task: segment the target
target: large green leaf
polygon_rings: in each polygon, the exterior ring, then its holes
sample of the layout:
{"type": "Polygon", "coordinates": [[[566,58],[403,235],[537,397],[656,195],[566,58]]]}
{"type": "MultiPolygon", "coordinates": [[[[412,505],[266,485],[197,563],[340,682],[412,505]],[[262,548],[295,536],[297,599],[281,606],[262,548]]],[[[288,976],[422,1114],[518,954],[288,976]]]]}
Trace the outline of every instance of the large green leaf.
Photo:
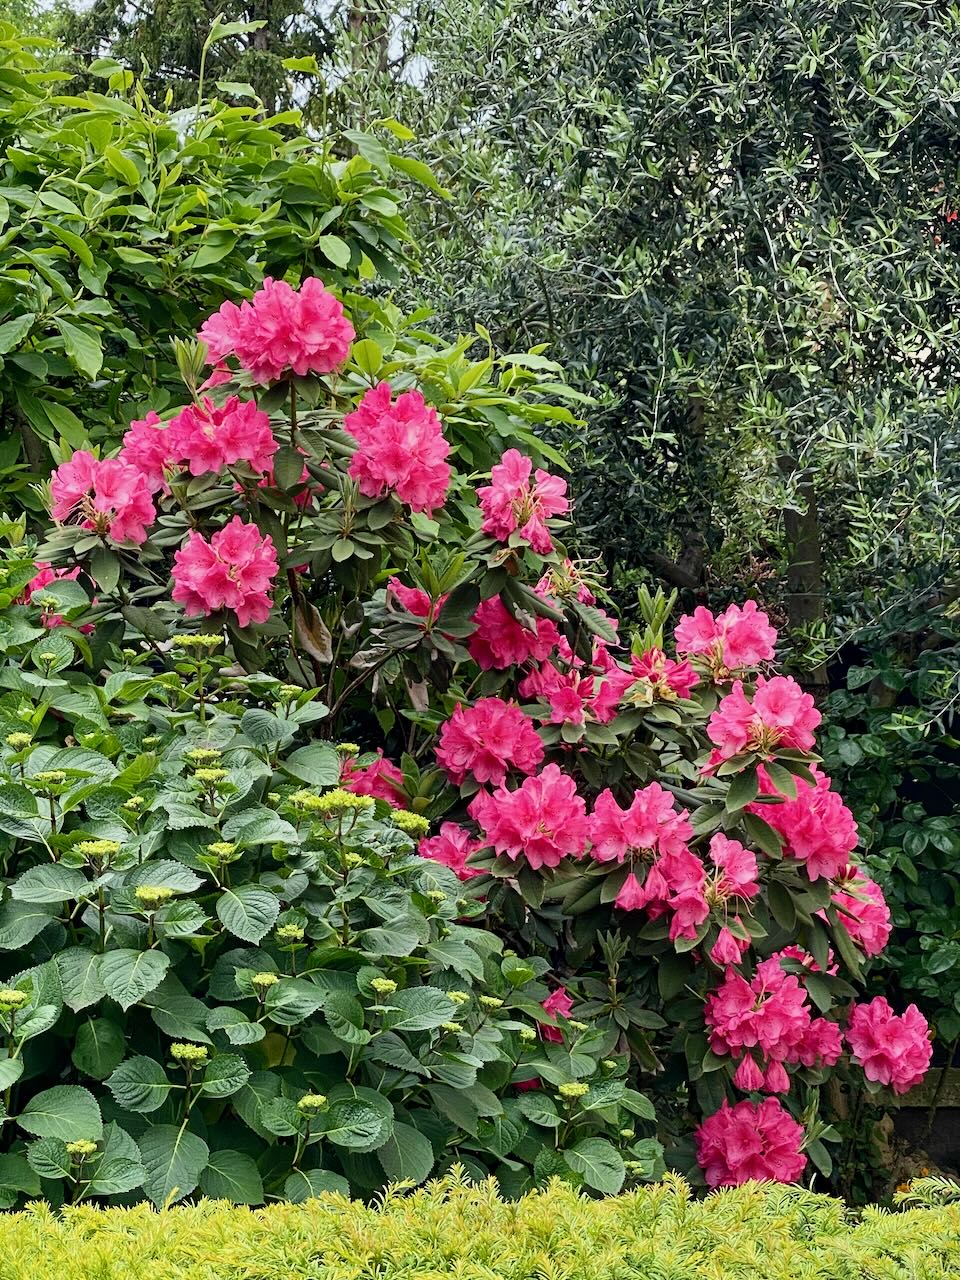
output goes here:
{"type": "Polygon", "coordinates": [[[249,1155],[229,1149],[212,1152],[207,1166],[201,1174],[200,1185],[202,1192],[211,1199],[227,1200],[237,1204],[258,1205],[264,1203],[264,1188],[257,1165],[249,1155]]]}
{"type": "Polygon", "coordinates": [[[429,986],[422,986],[398,991],[385,1001],[391,1008],[383,1015],[382,1026],[387,1030],[422,1031],[436,1028],[447,1022],[454,1020],[457,1007],[442,990],[429,986]]]}
{"type": "Polygon", "coordinates": [[[119,1003],[124,1010],[128,1009],[160,984],[170,965],[170,958],[158,950],[140,951],[129,949],[119,949],[106,952],[101,960],[100,973],[107,994],[119,1003]]]}
{"type": "Polygon", "coordinates": [[[139,1149],[135,1141],[119,1124],[111,1123],[105,1126],[100,1157],[87,1172],[91,1179],[86,1194],[101,1196],[120,1194],[134,1190],[143,1184],[145,1172],[139,1149]]]}
{"type": "Polygon", "coordinates": [[[250,1078],[251,1072],[245,1061],[237,1054],[219,1054],[209,1060],[202,1077],[202,1091],[205,1095],[216,1098],[230,1097],[241,1089],[250,1078]]]}
{"type": "Polygon", "coordinates": [[[71,1055],[73,1063],[81,1073],[94,1079],[105,1080],[122,1061],[125,1051],[125,1039],[122,1029],[108,1018],[88,1018],[78,1027],[71,1055]]]}
{"type": "Polygon", "coordinates": [[[325,1194],[335,1194],[349,1197],[350,1193],[349,1183],[342,1176],[326,1170],[314,1169],[306,1171],[296,1170],[289,1175],[284,1184],[284,1198],[294,1203],[301,1203],[325,1194]]]}
{"type": "Polygon", "coordinates": [[[155,1060],[143,1055],[137,1055],[121,1063],[108,1078],[106,1082],[119,1106],[126,1110],[141,1113],[150,1113],[160,1108],[168,1098],[175,1082],[170,1081],[163,1066],[155,1060]]]}
{"type": "Polygon", "coordinates": [[[275,894],[254,884],[246,884],[234,889],[225,889],[217,901],[216,912],[224,927],[238,938],[251,943],[259,943],[276,921],[281,906],[275,894]]]}
{"type": "Polygon", "coordinates": [[[67,1142],[84,1139],[95,1140],[101,1137],[103,1129],[100,1109],[93,1095],[86,1089],[78,1086],[58,1085],[34,1095],[27,1103],[17,1118],[18,1124],[27,1132],[39,1137],[55,1137],[67,1142]]]}
{"type": "Polygon", "coordinates": [[[17,950],[24,947],[36,937],[50,922],[58,911],[54,905],[35,903],[25,903],[9,900],[0,905],[0,949],[17,950]]]}
{"type": "Polygon", "coordinates": [[[375,1151],[391,1136],[394,1122],[392,1105],[384,1096],[371,1089],[344,1084],[337,1086],[330,1092],[328,1110],[320,1114],[317,1130],[322,1131],[327,1141],[357,1152],[375,1151]]]}
{"type": "Polygon", "coordinates": [[[185,1122],[182,1126],[161,1125],[150,1128],[141,1137],[138,1144],[145,1173],[143,1184],[145,1192],[157,1207],[181,1200],[195,1190],[209,1159],[209,1148],[201,1138],[188,1130],[185,1122]]]}
{"type": "Polygon", "coordinates": [[[395,1122],[392,1134],[385,1144],[377,1149],[377,1156],[388,1178],[393,1182],[408,1181],[418,1184],[426,1180],[433,1170],[435,1162],[433,1147],[428,1139],[410,1124],[395,1122]]]}
{"type": "Polygon", "coordinates": [[[563,1153],[565,1162],[572,1170],[581,1175],[588,1186],[604,1195],[616,1195],[622,1187],[626,1174],[624,1163],[616,1149],[606,1140],[599,1138],[585,1138],[563,1153]]]}
{"type": "Polygon", "coordinates": [[[19,902],[58,904],[77,898],[88,888],[88,881],[81,871],[58,864],[41,864],[26,871],[10,885],[11,897],[19,902]]]}
{"type": "Polygon", "coordinates": [[[76,1013],[96,1003],[107,994],[101,977],[100,966],[101,957],[89,949],[82,947],[71,947],[59,953],[56,960],[61,982],[64,1003],[76,1013]]]}

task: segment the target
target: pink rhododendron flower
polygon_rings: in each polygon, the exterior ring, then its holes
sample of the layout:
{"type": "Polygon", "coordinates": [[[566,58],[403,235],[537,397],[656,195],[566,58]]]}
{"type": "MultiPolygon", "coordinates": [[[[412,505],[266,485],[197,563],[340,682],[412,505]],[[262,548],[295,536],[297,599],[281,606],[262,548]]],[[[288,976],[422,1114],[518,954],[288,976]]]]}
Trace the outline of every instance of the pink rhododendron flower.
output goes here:
{"type": "Polygon", "coordinates": [[[739,1064],[733,1078],[733,1083],[735,1087],[745,1092],[758,1092],[763,1088],[764,1080],[764,1074],[751,1055],[746,1055],[739,1064]]]}
{"type": "Polygon", "coordinates": [[[774,1181],[790,1183],[800,1178],[806,1165],[806,1157],[801,1150],[805,1132],[775,1098],[767,1098],[757,1104],[746,1099],[732,1106],[725,1101],[719,1111],[704,1120],[695,1133],[698,1160],[710,1188],[739,1185],[748,1181],[774,1181]]]}
{"type": "Polygon", "coordinates": [[[659,648],[650,648],[641,655],[631,654],[631,667],[632,677],[623,701],[638,705],[648,705],[656,698],[669,701],[689,699],[691,689],[699,683],[699,677],[689,662],[685,661],[678,662],[668,657],[659,648]]]}
{"type": "Polygon", "coordinates": [[[435,621],[447,600],[448,594],[443,594],[434,603],[427,592],[419,588],[407,587],[395,576],[388,579],[387,590],[387,600],[395,599],[402,607],[415,616],[424,619],[429,625],[435,621]]]}
{"type": "Polygon", "coordinates": [[[649,884],[650,880],[649,874],[646,883],[642,886],[635,874],[631,872],[627,876],[614,901],[614,906],[618,909],[628,911],[640,910],[654,899],[657,886],[649,884]]]}
{"type": "Polygon", "coordinates": [[[178,461],[184,461],[193,476],[219,471],[238,462],[247,462],[254,471],[263,473],[270,467],[278,446],[271,430],[268,415],[259,410],[253,401],[241,401],[233,395],[220,408],[206,397],[198,404],[187,405],[169,424],[168,436],[171,455],[178,461]]]}
{"type": "Polygon", "coordinates": [[[790,1088],[790,1078],[783,1064],[777,1061],[773,1061],[768,1063],[764,1071],[762,1088],[765,1093],[788,1093],[790,1088]]]}
{"type": "Polygon", "coordinates": [[[718,749],[718,760],[728,759],[744,751],[767,754],[779,746],[808,751],[814,746],[814,731],[822,719],[811,695],[804,693],[792,677],[776,676],[769,680],[759,676],[752,703],[746,698],[741,680],[735,681],[730,694],[724,697],[708,722],[707,734],[718,749]]]}
{"type": "Polygon", "coordinates": [[[591,856],[598,861],[623,861],[629,850],[661,853],[679,853],[693,834],[686,810],[677,810],[673,796],[653,781],[644,788],[635,790],[632,802],[626,810],[621,808],[608,787],[596,799],[591,822],[591,856]]]}
{"type": "Polygon", "coordinates": [[[278,570],[277,556],[270,535],[261,535],[256,525],[244,523],[239,516],[235,517],[208,541],[199,532],[191,531],[186,542],[175,554],[172,574],[175,585],[171,597],[184,605],[187,616],[209,615],[223,607],[235,612],[240,627],[266,621],[272,606],[270,592],[278,570]]]}
{"type": "Polygon", "coordinates": [[[837,910],[839,923],[843,925],[850,936],[868,957],[878,955],[885,949],[891,932],[891,915],[880,886],[854,866],[848,866],[839,878],[840,882],[831,899],[837,910]]]}
{"type": "Polygon", "coordinates": [[[502,784],[511,768],[531,775],[543,760],[544,746],[530,720],[517,705],[497,698],[486,698],[465,709],[459,704],[450,718],[441,728],[436,758],[452,782],[460,786],[470,774],[480,783],[502,784]]]}
{"type": "MultiPolygon", "coordinates": [[[[570,1019],[573,1009],[573,1002],[565,988],[561,986],[552,992],[550,996],[541,1004],[546,1013],[554,1017],[560,1015],[566,1019],[570,1019]]],[[[563,1034],[560,1028],[541,1024],[541,1035],[544,1040],[556,1043],[563,1043],[563,1034]]]]}
{"type": "MultiPolygon", "coordinates": [[[[36,574],[26,585],[15,603],[24,605],[32,603],[34,595],[39,595],[44,588],[57,581],[78,580],[81,571],[79,565],[72,570],[62,569],[53,569],[47,562],[37,562],[35,566],[36,574]]],[[[43,609],[42,624],[46,629],[53,629],[67,624],[62,615],[50,613],[43,609]]],[[[95,631],[95,624],[89,623],[78,627],[79,632],[89,634],[95,631]]],[[[91,603],[95,606],[98,602],[95,598],[91,603]]]]}
{"type": "Polygon", "coordinates": [[[582,856],[588,832],[585,801],[577,794],[574,779],[564,773],[552,762],[538,776],[526,778],[519,788],[512,792],[503,787],[492,793],[480,792],[470,803],[468,811],[481,828],[486,844],[514,860],[523,859],[534,869],[557,866],[565,855],[582,856]]]}
{"type": "Polygon", "coordinates": [[[402,771],[394,764],[384,757],[382,749],[378,749],[377,759],[364,766],[359,766],[349,757],[345,758],[341,767],[341,787],[355,794],[366,795],[383,800],[395,808],[403,808],[407,804],[402,771]]]}
{"type": "Polygon", "coordinates": [[[146,539],[148,526],[152,524],[156,515],[148,482],[139,470],[118,458],[100,461],[81,449],[51,475],[51,516],[58,524],[76,524],[85,529],[93,530],[119,544],[129,543],[142,544],[146,539]]]}
{"type": "Polygon", "coordinates": [[[727,926],[722,926],[719,932],[717,940],[710,952],[710,958],[713,963],[721,967],[739,964],[743,954],[750,946],[749,940],[737,937],[727,926]]]}
{"type": "Polygon", "coordinates": [[[118,456],[120,460],[139,470],[145,479],[151,494],[159,492],[169,493],[168,475],[176,466],[169,427],[152,409],[143,420],[132,421],[129,428],[123,437],[123,446],[118,456]]]}
{"type": "Polygon", "coordinates": [[[535,471],[535,483],[530,483],[532,460],[515,449],[508,449],[491,471],[491,484],[478,489],[477,493],[483,515],[482,530],[497,539],[506,542],[515,531],[540,555],[547,555],[553,550],[553,543],[545,521],[552,516],[565,514],[569,508],[565,481],[541,469],[535,471]]]}
{"type": "Polygon", "coordinates": [[[856,1006],[851,1014],[846,1033],[846,1040],[854,1059],[862,1068],[867,1079],[889,1086],[898,1094],[903,1094],[922,1081],[931,1060],[932,1050],[927,1021],[914,1004],[909,1005],[902,1015],[896,1015],[884,997],[877,997],[869,1003],[856,1006]]]}
{"type": "Polygon", "coordinates": [[[468,641],[470,656],[483,670],[502,669],[521,665],[529,660],[544,661],[561,640],[556,624],[550,619],[536,616],[536,632],[527,629],[508,612],[498,595],[481,602],[472,617],[477,628],[468,641]]]}
{"type": "Polygon", "coordinates": [[[785,974],[777,958],[772,957],[757,966],[756,974],[750,982],[732,968],[727,969],[722,982],[706,999],[705,1020],[710,1032],[710,1045],[713,1053],[738,1057],[747,1050],[758,1047],[767,1059],[778,1060],[787,1059],[791,1049],[801,1041],[809,1026],[811,1019],[806,992],[796,976],[785,974]]]}
{"type": "Polygon", "coordinates": [[[840,1058],[842,1051],[842,1037],[839,1025],[825,1018],[819,1017],[813,1019],[798,1043],[792,1047],[786,1061],[795,1062],[809,1068],[816,1066],[833,1066],[840,1058]]]}
{"type": "Polygon", "coordinates": [[[358,448],[350,462],[349,473],[358,483],[361,492],[368,497],[383,497],[392,492],[415,511],[429,514],[445,502],[451,471],[446,459],[450,451],[435,410],[427,404],[419,390],[401,392],[393,402],[390,384],[382,381],[377,387],[366,392],[356,410],[344,417],[344,429],[357,440],[358,448]]]}
{"type": "MultiPolygon", "coordinates": [[[[846,865],[858,839],[857,826],[850,811],[843,803],[839,795],[830,789],[830,779],[813,764],[810,769],[816,780],[814,787],[801,778],[795,778],[797,795],[793,800],[786,796],[780,804],[755,804],[748,806],[749,810],[761,817],[783,837],[785,854],[802,861],[811,880],[836,877],[846,865]]],[[[758,774],[761,793],[769,795],[780,795],[761,765],[758,774]]]]}
{"type": "Polygon", "coordinates": [[[769,623],[767,615],[758,609],[755,602],[748,600],[742,607],[732,604],[717,618],[705,606],[696,608],[693,615],[683,615],[675,631],[677,651],[681,654],[704,655],[717,678],[725,678],[730,672],[757,665],[761,662],[773,659],[777,633],[769,623]]]}
{"type": "Polygon", "coordinates": [[[714,883],[714,893],[722,900],[733,896],[752,900],[759,892],[757,855],[744,847],[740,842],[728,838],[721,833],[716,833],[710,840],[710,858],[720,873],[714,883]]]}
{"type": "Polygon", "coordinates": [[[228,301],[204,323],[198,336],[207,345],[207,363],[215,365],[230,355],[260,383],[268,383],[291,371],[299,376],[330,373],[347,359],[355,333],[338,300],[324,288],[322,281],[313,277],[304,280],[297,291],[285,282],[267,277],[252,299],[238,305],[228,301]]]}
{"type": "Polygon", "coordinates": [[[438,835],[422,839],[417,850],[420,855],[446,866],[455,872],[460,880],[465,881],[483,873],[468,866],[467,861],[471,854],[481,847],[481,843],[473,837],[464,828],[453,822],[446,822],[441,825],[438,835]]]}

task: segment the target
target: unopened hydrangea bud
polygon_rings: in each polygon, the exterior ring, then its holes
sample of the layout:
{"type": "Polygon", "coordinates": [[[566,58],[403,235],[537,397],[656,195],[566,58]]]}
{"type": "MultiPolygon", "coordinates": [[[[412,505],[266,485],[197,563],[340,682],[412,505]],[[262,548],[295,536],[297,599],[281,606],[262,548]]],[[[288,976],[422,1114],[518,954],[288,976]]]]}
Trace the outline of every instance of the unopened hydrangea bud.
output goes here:
{"type": "Polygon", "coordinates": [[[375,802],[373,797],[357,795],[340,788],[337,788],[322,794],[303,789],[291,794],[290,801],[294,806],[308,813],[330,814],[351,811],[358,812],[372,808],[375,802]]]}
{"type": "Polygon", "coordinates": [[[274,792],[269,792],[267,795],[267,800],[270,805],[275,808],[281,803],[282,799],[280,793],[274,792]]]}
{"type": "Polygon", "coordinates": [[[452,1034],[462,1032],[463,1028],[461,1024],[456,1022],[446,1022],[441,1025],[442,1030],[452,1034]]]}
{"type": "Polygon", "coordinates": [[[531,1042],[536,1041],[538,1037],[537,1032],[534,1028],[524,1026],[519,1029],[518,1034],[519,1038],[525,1042],[531,1042]]]}
{"type": "Polygon", "coordinates": [[[447,900],[447,896],[443,890],[430,890],[425,895],[426,897],[439,905],[443,903],[447,900]]]}
{"type": "Polygon", "coordinates": [[[468,993],[458,990],[453,990],[446,992],[447,997],[456,1005],[462,1005],[468,1003],[471,997],[468,993]]]}
{"type": "Polygon", "coordinates": [[[58,656],[55,652],[45,651],[39,654],[38,657],[40,661],[46,664],[53,664],[58,660],[58,656]]]}
{"type": "Polygon", "coordinates": [[[604,1069],[608,1071],[613,1071],[617,1069],[618,1063],[614,1060],[604,1059],[601,1064],[604,1069]]]}
{"type": "Polygon", "coordinates": [[[158,735],[151,735],[143,737],[141,746],[149,748],[158,745],[161,739],[158,735]]]}
{"type": "Polygon", "coordinates": [[[261,972],[253,975],[251,981],[254,986],[259,989],[266,989],[274,985],[278,984],[280,980],[277,974],[272,972],[261,972]]]}
{"type": "Polygon", "coordinates": [[[363,864],[363,859],[361,855],[355,852],[349,851],[342,855],[342,863],[348,868],[355,868],[363,864]]]}
{"type": "Polygon", "coordinates": [[[16,751],[20,751],[31,745],[33,738],[31,734],[23,732],[15,732],[6,736],[6,744],[16,751]]]}
{"type": "Polygon", "coordinates": [[[286,924],[278,927],[275,931],[275,936],[277,940],[283,943],[293,943],[302,941],[304,937],[304,930],[301,926],[294,924],[286,924]]]}
{"type": "Polygon", "coordinates": [[[233,856],[237,849],[236,843],[223,841],[218,841],[207,845],[207,852],[220,861],[225,861],[233,856]]]}
{"type": "Polygon", "coordinates": [[[635,1136],[635,1130],[630,1128],[623,1128],[619,1130],[619,1136],[626,1140],[632,1140],[635,1136]]]}
{"type": "Polygon", "coordinates": [[[213,764],[222,758],[222,751],[215,748],[200,747],[185,751],[185,758],[195,765],[208,765],[213,764]]]}
{"type": "Polygon", "coordinates": [[[371,980],[369,985],[374,992],[378,995],[385,996],[393,994],[397,991],[397,983],[392,980],[378,977],[371,980]]]}
{"type": "Polygon", "coordinates": [[[32,781],[40,786],[53,786],[62,785],[66,780],[66,772],[58,770],[39,772],[33,776],[32,781]]]}
{"type": "Polygon", "coordinates": [[[341,754],[352,756],[360,754],[360,748],[357,744],[349,742],[344,742],[337,744],[336,749],[341,754]]]}
{"type": "Polygon", "coordinates": [[[174,891],[168,887],[146,885],[135,888],[135,897],[140,905],[147,909],[155,909],[167,902],[174,896],[174,891]]]}
{"type": "Polygon", "coordinates": [[[581,1021],[573,1020],[569,1020],[569,1026],[578,1031],[586,1031],[589,1025],[581,1021]]]}
{"type": "Polygon", "coordinates": [[[634,1160],[624,1161],[625,1169],[632,1174],[639,1175],[644,1173],[644,1166],[643,1162],[634,1160]]]}
{"type": "Polygon", "coordinates": [[[308,1115],[317,1113],[326,1109],[328,1103],[327,1096],[320,1094],[305,1094],[298,1100],[297,1105],[298,1109],[303,1113],[308,1115]]]}
{"type": "Polygon", "coordinates": [[[199,768],[195,770],[193,777],[199,782],[215,786],[226,780],[228,775],[226,770],[219,768],[199,768]]]}
{"type": "Polygon", "coordinates": [[[481,995],[478,1000],[479,1004],[485,1009],[493,1011],[503,1007],[504,1001],[498,998],[485,995],[481,995]]]}
{"type": "Polygon", "coordinates": [[[170,1050],[171,1056],[175,1061],[188,1066],[197,1066],[206,1064],[208,1057],[208,1050],[205,1046],[189,1043],[177,1042],[172,1044],[170,1050]]]}
{"type": "Polygon", "coordinates": [[[96,860],[104,860],[114,856],[120,851],[121,846],[119,842],[107,839],[82,841],[74,846],[75,850],[85,857],[96,860]]]}
{"type": "Polygon", "coordinates": [[[278,694],[285,699],[292,699],[298,696],[303,691],[300,686],[289,684],[284,684],[279,687],[278,694]]]}
{"type": "Polygon", "coordinates": [[[406,833],[417,837],[425,835],[429,830],[429,821],[421,815],[402,809],[392,810],[390,815],[392,823],[406,833]]]}
{"type": "Polygon", "coordinates": [[[30,998],[27,993],[16,989],[4,988],[0,990],[0,1012],[12,1012],[20,1009],[28,1003],[30,998]]]}
{"type": "Polygon", "coordinates": [[[66,1149],[67,1153],[74,1157],[82,1159],[95,1153],[97,1149],[97,1144],[89,1140],[80,1139],[66,1143],[66,1149]]]}
{"type": "Polygon", "coordinates": [[[178,636],[175,640],[175,646],[188,651],[210,652],[222,645],[222,638],[219,634],[207,633],[195,633],[178,636]]]}
{"type": "Polygon", "coordinates": [[[139,795],[135,795],[130,797],[124,802],[122,807],[133,812],[139,811],[143,806],[145,802],[143,796],[139,795]]]}
{"type": "Polygon", "coordinates": [[[561,1097],[567,1100],[574,1100],[584,1097],[589,1091],[589,1087],[586,1083],[580,1082],[571,1082],[562,1084],[558,1088],[558,1092],[561,1097]]]}

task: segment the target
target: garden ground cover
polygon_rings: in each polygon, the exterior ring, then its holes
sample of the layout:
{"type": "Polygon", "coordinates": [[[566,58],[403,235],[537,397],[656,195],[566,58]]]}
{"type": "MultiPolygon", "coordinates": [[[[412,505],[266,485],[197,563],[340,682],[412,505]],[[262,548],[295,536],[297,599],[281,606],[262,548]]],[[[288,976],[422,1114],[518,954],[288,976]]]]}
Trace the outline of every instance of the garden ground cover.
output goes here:
{"type": "Polygon", "coordinates": [[[4,1280],[32,1280],[39,1267],[59,1280],[379,1280],[435,1280],[443,1275],[465,1280],[654,1280],[901,1280],[960,1276],[960,1206],[892,1213],[872,1208],[855,1217],[839,1201],[794,1187],[748,1185],[697,1201],[683,1180],[669,1175],[663,1183],[603,1201],[591,1201],[558,1184],[509,1204],[499,1199],[494,1181],[476,1187],[454,1176],[410,1196],[390,1192],[378,1208],[327,1195],[304,1205],[279,1204],[253,1211],[208,1201],[158,1212],[146,1206],[100,1210],[80,1206],[57,1214],[39,1203],[0,1220],[0,1277],[4,1280]]]}

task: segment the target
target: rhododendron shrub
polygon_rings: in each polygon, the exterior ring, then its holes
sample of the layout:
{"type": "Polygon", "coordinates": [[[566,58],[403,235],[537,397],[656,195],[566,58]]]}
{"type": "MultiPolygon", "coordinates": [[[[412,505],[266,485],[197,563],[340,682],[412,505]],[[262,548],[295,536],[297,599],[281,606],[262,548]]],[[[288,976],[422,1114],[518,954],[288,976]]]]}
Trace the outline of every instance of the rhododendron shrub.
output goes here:
{"type": "MultiPolygon", "coordinates": [[[[916,1011],[862,1012],[864,965],[883,950],[891,926],[881,890],[858,866],[856,825],[816,754],[820,714],[810,694],[776,667],[776,632],[753,600],[714,613],[701,607],[669,626],[673,600],[642,595],[645,631],[629,636],[607,609],[595,567],[570,560],[561,541],[571,510],[561,463],[525,429],[522,411],[530,386],[510,365],[502,373],[496,432],[480,428],[490,394],[471,395],[482,370],[442,382],[436,363],[400,358],[379,330],[355,339],[352,316],[320,281],[270,282],[248,302],[225,305],[201,330],[202,344],[176,349],[191,402],[163,418],[148,413],[133,425],[116,460],[78,452],[50,480],[52,529],[35,572],[54,575],[19,608],[37,611],[37,635],[56,635],[60,661],[165,663],[171,639],[195,628],[227,644],[223,664],[195,682],[200,713],[244,671],[264,681],[242,731],[272,754],[295,732],[274,688],[311,692],[314,736],[363,742],[337,762],[338,789],[418,822],[419,856],[452,871],[485,924],[520,957],[535,955],[563,995],[541,1015],[591,1027],[606,1053],[628,1057],[645,1088],[660,1088],[673,1162],[690,1173],[696,1157],[712,1186],[753,1177],[796,1178],[809,1165],[829,1173],[832,1130],[817,1103],[830,1072],[843,1072],[865,1089],[908,1087],[922,1075],[925,1029],[916,1011]]],[[[308,757],[287,763],[301,783],[314,782],[308,757]]],[[[508,1168],[516,1138],[505,1129],[500,1157],[508,1168]]],[[[533,1095],[541,1072],[515,1083],[533,1095]]]]}

